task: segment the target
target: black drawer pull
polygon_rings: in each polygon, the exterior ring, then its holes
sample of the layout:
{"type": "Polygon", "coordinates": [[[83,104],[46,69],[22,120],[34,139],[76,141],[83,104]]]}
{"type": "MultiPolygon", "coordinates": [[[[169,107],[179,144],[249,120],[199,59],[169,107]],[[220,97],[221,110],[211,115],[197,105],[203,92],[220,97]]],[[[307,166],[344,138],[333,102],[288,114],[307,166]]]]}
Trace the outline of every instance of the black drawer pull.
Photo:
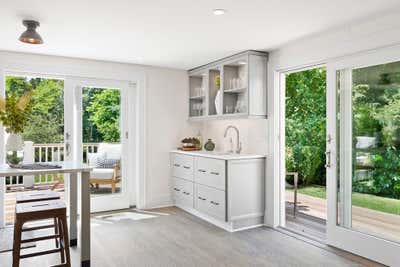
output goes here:
{"type": "Polygon", "coordinates": [[[173,189],[178,192],[180,191],[180,189],[176,188],[173,189]]]}
{"type": "Polygon", "coordinates": [[[215,205],[219,205],[219,203],[218,202],[210,201],[211,204],[215,205]]]}
{"type": "Polygon", "coordinates": [[[217,172],[209,172],[214,175],[219,175],[219,173],[217,172]]]}
{"type": "Polygon", "coordinates": [[[197,198],[201,200],[207,200],[205,198],[199,197],[197,198]]]}
{"type": "Polygon", "coordinates": [[[180,167],[180,165],[178,164],[174,164],[175,167],[180,167]]]}
{"type": "Polygon", "coordinates": [[[188,166],[182,166],[186,169],[190,169],[190,167],[188,166]]]}
{"type": "Polygon", "coordinates": [[[183,194],[187,195],[191,195],[190,194],[189,192],[185,192],[184,190],[183,194]]]}
{"type": "Polygon", "coordinates": [[[205,173],[206,171],[207,170],[199,169],[197,170],[200,172],[201,172],[205,173]]]}

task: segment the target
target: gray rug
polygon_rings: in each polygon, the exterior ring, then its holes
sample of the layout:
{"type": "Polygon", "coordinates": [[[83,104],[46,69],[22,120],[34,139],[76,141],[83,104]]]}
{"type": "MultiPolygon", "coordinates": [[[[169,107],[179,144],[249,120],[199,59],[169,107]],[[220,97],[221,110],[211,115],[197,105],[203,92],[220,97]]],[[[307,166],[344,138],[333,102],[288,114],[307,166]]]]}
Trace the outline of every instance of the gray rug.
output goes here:
{"type": "MultiPolygon", "coordinates": [[[[0,228],[0,253],[4,252],[8,252],[13,250],[13,228],[12,226],[8,226],[4,228],[0,228]]],[[[34,242],[30,242],[32,243],[25,243],[21,245],[22,249],[35,247],[36,243],[34,242]]],[[[33,232],[24,232],[22,236],[23,239],[33,238],[34,236],[33,232]]]]}

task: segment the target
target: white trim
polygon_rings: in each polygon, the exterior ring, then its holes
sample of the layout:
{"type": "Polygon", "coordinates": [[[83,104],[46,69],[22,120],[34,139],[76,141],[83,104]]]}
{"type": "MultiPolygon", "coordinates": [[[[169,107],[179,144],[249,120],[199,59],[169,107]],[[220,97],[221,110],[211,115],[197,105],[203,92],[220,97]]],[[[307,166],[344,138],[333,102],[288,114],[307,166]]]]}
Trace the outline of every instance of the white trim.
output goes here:
{"type": "MultiPolygon", "coordinates": [[[[365,52],[356,56],[348,57],[336,62],[333,62],[327,65],[327,78],[328,82],[327,91],[327,99],[329,99],[327,107],[327,134],[331,134],[332,140],[329,148],[332,154],[331,168],[327,168],[327,187],[328,209],[327,232],[327,243],[331,245],[351,252],[384,264],[390,266],[397,266],[399,261],[400,247],[400,243],[396,243],[388,240],[337,225],[337,150],[336,152],[337,144],[337,129],[336,110],[337,102],[336,89],[337,91],[336,71],[345,69],[344,73],[350,76],[351,69],[376,65],[400,61],[400,45],[388,48],[365,52]]],[[[345,92],[347,99],[342,100],[342,93],[340,103],[345,105],[345,110],[352,107],[347,103],[351,97],[351,92],[345,92]]],[[[344,90],[351,91],[351,81],[350,77],[344,77],[344,90]]],[[[351,206],[344,210],[346,216],[351,210],[351,206]]],[[[352,226],[348,221],[344,221],[344,226],[349,227],[352,226]]],[[[341,130],[342,134],[348,135],[352,132],[341,130]]],[[[344,201],[347,201],[347,206],[351,204],[349,197],[344,201]]],[[[348,164],[349,159],[344,159],[344,164],[348,164]]],[[[345,136],[348,142],[352,137],[345,136]]],[[[341,136],[340,142],[346,142],[341,136]]],[[[351,188],[347,188],[346,193],[348,194],[351,188]]],[[[351,187],[350,183],[344,187],[351,187]]],[[[342,157],[348,155],[346,152],[342,157]]],[[[344,126],[340,125],[341,129],[344,126]]],[[[343,166],[348,168],[350,166],[343,166]]]]}

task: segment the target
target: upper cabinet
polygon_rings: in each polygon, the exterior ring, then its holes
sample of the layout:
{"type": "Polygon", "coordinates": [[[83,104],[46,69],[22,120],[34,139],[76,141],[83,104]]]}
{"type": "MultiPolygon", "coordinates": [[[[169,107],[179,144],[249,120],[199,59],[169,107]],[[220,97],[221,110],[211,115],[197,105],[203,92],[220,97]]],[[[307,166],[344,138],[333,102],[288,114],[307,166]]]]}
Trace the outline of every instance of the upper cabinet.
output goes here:
{"type": "Polygon", "coordinates": [[[189,119],[194,120],[241,117],[250,118],[265,118],[267,115],[267,66],[268,54],[263,52],[253,51],[247,51],[242,53],[207,64],[189,71],[189,119]]]}

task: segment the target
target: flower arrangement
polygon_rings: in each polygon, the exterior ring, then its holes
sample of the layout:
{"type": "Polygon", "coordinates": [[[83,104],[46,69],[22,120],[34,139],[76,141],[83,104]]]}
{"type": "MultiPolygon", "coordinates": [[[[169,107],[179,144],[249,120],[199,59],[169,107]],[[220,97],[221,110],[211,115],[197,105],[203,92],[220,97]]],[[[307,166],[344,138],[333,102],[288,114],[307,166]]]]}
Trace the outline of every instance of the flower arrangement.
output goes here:
{"type": "Polygon", "coordinates": [[[220,88],[220,81],[221,83],[220,75],[216,75],[218,76],[215,76],[214,81],[215,85],[219,88],[220,88]]]}

